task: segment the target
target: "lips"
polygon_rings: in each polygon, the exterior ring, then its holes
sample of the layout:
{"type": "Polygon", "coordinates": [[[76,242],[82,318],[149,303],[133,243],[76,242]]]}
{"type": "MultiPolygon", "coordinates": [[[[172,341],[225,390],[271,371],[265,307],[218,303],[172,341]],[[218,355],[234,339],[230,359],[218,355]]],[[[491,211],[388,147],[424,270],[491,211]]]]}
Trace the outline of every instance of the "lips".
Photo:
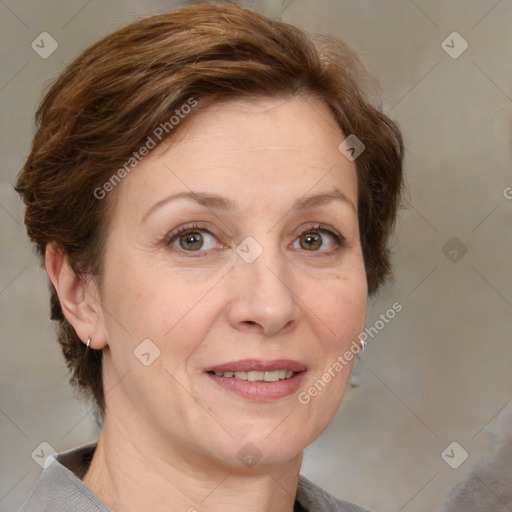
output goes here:
{"type": "Polygon", "coordinates": [[[297,361],[286,359],[281,359],[266,361],[251,359],[246,359],[213,366],[205,369],[205,373],[213,383],[230,392],[234,393],[247,400],[259,402],[265,402],[277,400],[291,395],[297,392],[306,375],[307,367],[303,364],[297,361]]]}
{"type": "Polygon", "coordinates": [[[279,370],[291,371],[295,373],[301,372],[307,370],[306,366],[298,361],[286,359],[281,359],[266,361],[251,359],[246,359],[226,363],[206,368],[205,372],[221,373],[228,372],[249,372],[253,371],[264,372],[269,372],[279,370]]]}

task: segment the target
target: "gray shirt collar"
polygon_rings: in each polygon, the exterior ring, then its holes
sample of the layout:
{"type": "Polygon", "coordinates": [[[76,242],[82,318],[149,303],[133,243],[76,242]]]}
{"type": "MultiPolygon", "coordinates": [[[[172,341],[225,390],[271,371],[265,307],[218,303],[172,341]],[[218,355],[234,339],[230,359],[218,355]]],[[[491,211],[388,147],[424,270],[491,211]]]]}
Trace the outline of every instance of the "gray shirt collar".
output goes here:
{"type": "MultiPolygon", "coordinates": [[[[61,512],[75,512],[79,511],[98,512],[114,512],[80,480],[87,470],[96,446],[96,441],[59,454],[54,462],[45,469],[23,505],[19,512],[48,512],[57,510],[61,512]]],[[[300,474],[296,499],[308,512],[368,512],[367,510],[348,502],[340,500],[315,484],[300,474]]]]}

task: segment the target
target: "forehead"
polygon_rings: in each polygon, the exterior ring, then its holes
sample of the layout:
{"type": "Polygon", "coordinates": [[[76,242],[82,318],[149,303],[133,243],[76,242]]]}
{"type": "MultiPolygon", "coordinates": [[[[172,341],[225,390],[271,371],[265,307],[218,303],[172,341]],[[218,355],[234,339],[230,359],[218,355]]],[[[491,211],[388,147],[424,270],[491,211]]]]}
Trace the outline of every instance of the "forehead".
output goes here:
{"type": "Polygon", "coordinates": [[[357,204],[357,180],[355,163],[346,159],[338,148],[344,137],[328,107],[316,98],[295,97],[290,99],[265,98],[217,103],[195,114],[176,138],[158,147],[141,161],[123,181],[117,191],[121,205],[133,211],[147,208],[169,194],[187,191],[210,191],[237,198],[236,204],[242,207],[269,207],[279,201],[332,189],[334,185],[357,204]]]}
{"type": "Polygon", "coordinates": [[[338,146],[344,137],[332,114],[327,106],[317,98],[294,97],[285,99],[277,98],[254,98],[250,100],[239,100],[217,103],[196,114],[182,136],[171,146],[175,155],[189,151],[191,147],[202,147],[202,152],[189,153],[187,157],[190,162],[205,160],[207,154],[233,160],[254,161],[255,156],[263,158],[267,155],[285,153],[291,158],[295,153],[300,161],[309,153],[308,163],[315,161],[320,165],[324,162],[323,153],[337,153],[338,146]]]}

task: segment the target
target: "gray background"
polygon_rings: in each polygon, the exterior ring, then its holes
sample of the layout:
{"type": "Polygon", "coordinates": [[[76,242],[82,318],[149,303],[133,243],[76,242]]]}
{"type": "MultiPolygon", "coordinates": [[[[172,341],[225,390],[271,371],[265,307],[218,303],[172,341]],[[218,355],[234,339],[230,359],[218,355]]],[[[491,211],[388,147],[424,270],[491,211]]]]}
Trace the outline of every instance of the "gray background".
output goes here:
{"type": "MultiPolygon", "coordinates": [[[[369,326],[397,300],[404,309],[371,340],[359,364],[358,386],[350,387],[336,417],[320,439],[306,451],[302,473],[337,495],[380,512],[436,511],[450,487],[461,479],[471,464],[492,447],[497,415],[512,398],[511,351],[512,275],[510,271],[512,204],[505,191],[512,186],[511,160],[512,86],[512,2],[508,0],[381,0],[297,0],[286,4],[283,19],[310,31],[329,33],[350,42],[382,85],[384,110],[398,122],[406,138],[407,206],[400,214],[392,243],[397,280],[370,304],[369,326]],[[461,466],[453,470],[440,455],[455,440],[470,454],[461,466]],[[455,30],[470,46],[457,58],[452,58],[440,45],[455,30]]],[[[1,436],[0,511],[13,511],[19,506],[42,471],[30,454],[44,440],[60,452],[93,439],[98,434],[87,408],[78,401],[67,383],[67,374],[49,316],[47,280],[27,240],[22,223],[22,205],[11,187],[31,145],[34,111],[45,87],[73,58],[100,37],[142,16],[174,8],[174,2],[150,0],[110,1],[0,0],[1,46],[0,108],[1,116],[1,169],[0,202],[2,262],[0,276],[1,326],[1,436]],[[50,33],[60,46],[51,56],[43,60],[30,46],[42,31],[50,33]]],[[[277,15],[285,2],[275,1],[243,3],[272,17],[277,15]]],[[[461,46],[448,40],[456,52],[461,46]]]]}

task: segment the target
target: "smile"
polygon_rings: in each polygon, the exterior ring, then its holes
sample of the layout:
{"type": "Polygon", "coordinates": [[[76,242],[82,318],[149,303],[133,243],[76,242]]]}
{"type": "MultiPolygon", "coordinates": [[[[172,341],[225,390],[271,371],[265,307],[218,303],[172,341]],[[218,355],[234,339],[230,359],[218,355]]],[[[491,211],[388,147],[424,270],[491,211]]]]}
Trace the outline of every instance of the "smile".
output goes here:
{"type": "Polygon", "coordinates": [[[296,393],[299,389],[307,372],[307,368],[304,364],[294,360],[280,359],[266,361],[255,359],[246,359],[222,364],[207,368],[204,371],[214,384],[247,400],[259,402],[266,402],[284,398],[296,393]]]}
{"type": "Polygon", "coordinates": [[[294,373],[293,371],[284,369],[269,371],[247,371],[234,372],[230,371],[226,372],[207,372],[215,375],[218,377],[233,378],[245,381],[254,382],[275,382],[281,380],[285,380],[293,377],[294,373]]]}

